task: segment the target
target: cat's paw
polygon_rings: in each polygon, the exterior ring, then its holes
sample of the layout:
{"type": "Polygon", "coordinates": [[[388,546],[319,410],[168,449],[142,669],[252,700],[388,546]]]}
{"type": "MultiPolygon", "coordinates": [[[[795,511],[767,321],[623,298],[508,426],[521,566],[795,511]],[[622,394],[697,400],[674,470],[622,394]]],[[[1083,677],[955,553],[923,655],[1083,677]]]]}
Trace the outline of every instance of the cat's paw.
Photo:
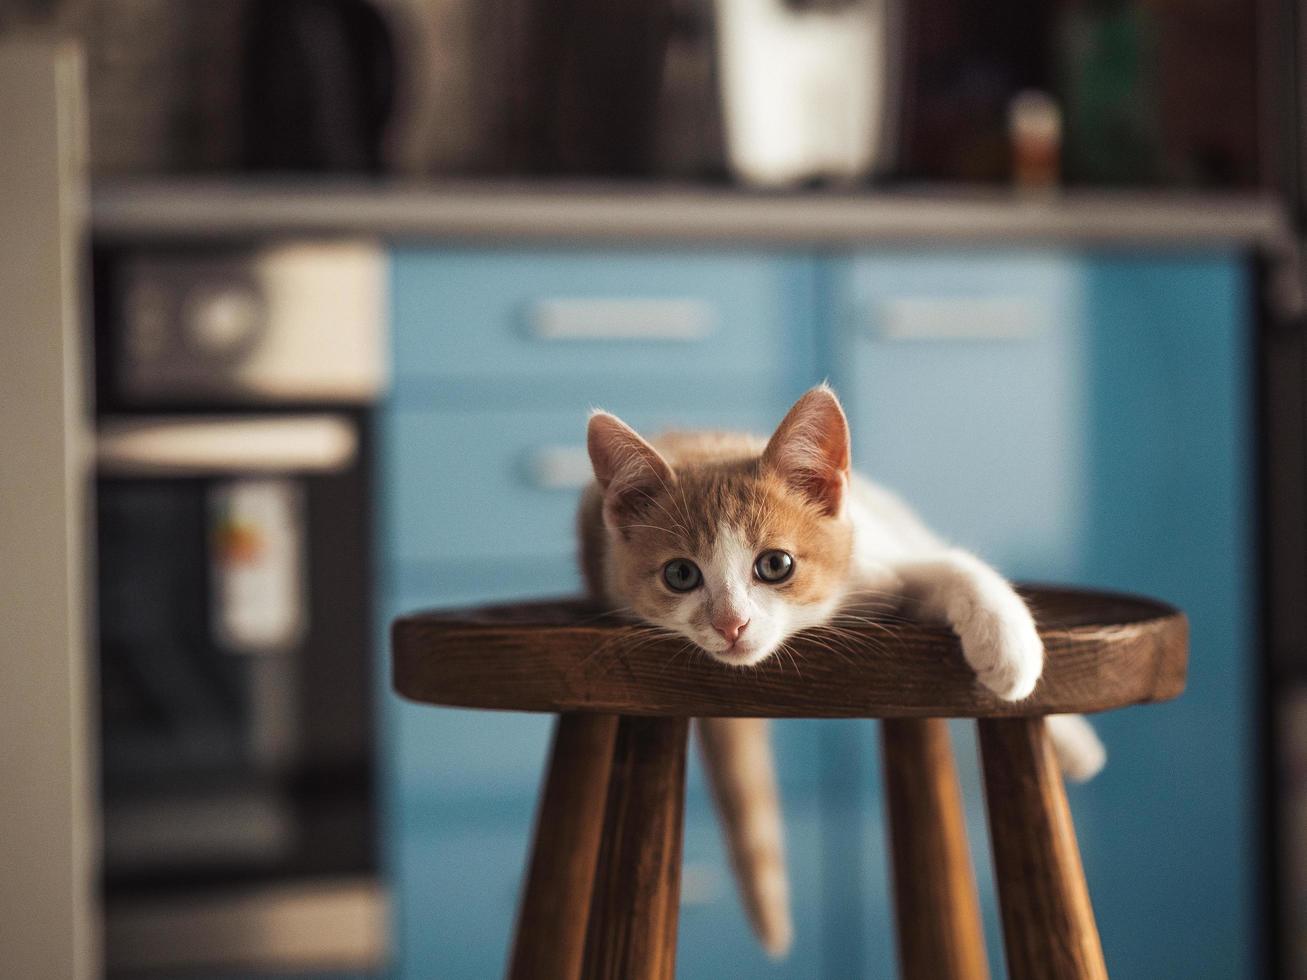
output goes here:
{"type": "Polygon", "coordinates": [[[1017,605],[1001,609],[980,608],[971,610],[971,614],[955,619],[965,658],[983,685],[1005,700],[1022,700],[1032,693],[1042,673],[1044,661],[1044,647],[1028,610],[1017,599],[1017,605]]]}

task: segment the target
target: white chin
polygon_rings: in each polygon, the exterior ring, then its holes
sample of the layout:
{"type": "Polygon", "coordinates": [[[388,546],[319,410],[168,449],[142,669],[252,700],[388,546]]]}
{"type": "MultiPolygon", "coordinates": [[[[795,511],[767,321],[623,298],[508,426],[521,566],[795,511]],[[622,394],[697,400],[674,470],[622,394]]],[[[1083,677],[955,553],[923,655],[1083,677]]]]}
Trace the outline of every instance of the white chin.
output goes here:
{"type": "Polygon", "coordinates": [[[708,651],[713,658],[722,663],[733,666],[752,666],[766,659],[773,651],[768,647],[751,648],[737,646],[728,650],[708,651]]]}

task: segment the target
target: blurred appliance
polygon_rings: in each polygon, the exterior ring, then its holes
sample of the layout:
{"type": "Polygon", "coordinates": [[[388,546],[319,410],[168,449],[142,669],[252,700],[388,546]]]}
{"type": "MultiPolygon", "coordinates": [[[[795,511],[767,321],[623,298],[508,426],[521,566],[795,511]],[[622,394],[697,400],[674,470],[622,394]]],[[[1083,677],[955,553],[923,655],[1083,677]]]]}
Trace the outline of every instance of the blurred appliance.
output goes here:
{"type": "Polygon", "coordinates": [[[1271,129],[1261,111],[1268,66],[1278,57],[1258,47],[1287,45],[1291,35],[1266,24],[1266,15],[1279,5],[1297,0],[1149,3],[1085,0],[1049,4],[1034,0],[923,0],[904,6],[902,107],[898,130],[896,176],[908,181],[1003,183],[1011,179],[1013,167],[1007,129],[1007,110],[1020,91],[1039,90],[1055,97],[1063,118],[1063,181],[1071,186],[1266,187],[1269,176],[1262,145],[1271,129]]]}
{"type": "Polygon", "coordinates": [[[744,182],[781,187],[813,179],[858,180],[885,169],[902,41],[894,0],[808,0],[715,0],[727,152],[731,168],[744,182]]]}
{"type": "Polygon", "coordinates": [[[372,684],[370,408],[384,385],[385,267],[379,247],[351,241],[219,249],[133,249],[97,255],[98,594],[107,966],[114,975],[142,971],[367,969],[385,961],[387,903],[379,882],[372,684]]]}
{"type": "Polygon", "coordinates": [[[253,170],[374,172],[381,169],[382,141],[394,99],[398,71],[390,26],[377,4],[364,0],[280,0],[276,3],[254,3],[248,7],[245,29],[245,76],[242,83],[245,161],[253,170]]]}
{"type": "Polygon", "coordinates": [[[670,38],[675,22],[675,0],[617,3],[576,0],[543,3],[533,0],[508,0],[496,5],[490,28],[498,49],[489,53],[500,75],[504,162],[508,172],[545,175],[636,176],[654,173],[658,116],[670,38]]]}

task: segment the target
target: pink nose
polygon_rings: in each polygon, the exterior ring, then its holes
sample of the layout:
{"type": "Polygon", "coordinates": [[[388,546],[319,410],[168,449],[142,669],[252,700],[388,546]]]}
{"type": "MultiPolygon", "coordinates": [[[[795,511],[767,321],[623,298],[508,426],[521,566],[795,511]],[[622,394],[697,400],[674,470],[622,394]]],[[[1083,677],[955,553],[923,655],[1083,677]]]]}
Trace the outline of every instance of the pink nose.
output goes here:
{"type": "Polygon", "coordinates": [[[734,616],[713,620],[712,627],[729,643],[734,644],[747,627],[750,621],[734,616]]]}

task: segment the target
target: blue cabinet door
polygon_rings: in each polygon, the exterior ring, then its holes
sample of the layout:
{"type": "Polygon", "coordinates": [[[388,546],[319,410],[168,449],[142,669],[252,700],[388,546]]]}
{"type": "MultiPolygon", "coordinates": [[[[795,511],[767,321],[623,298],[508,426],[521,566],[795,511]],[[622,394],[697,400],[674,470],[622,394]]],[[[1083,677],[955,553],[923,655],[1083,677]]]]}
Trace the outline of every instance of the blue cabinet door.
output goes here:
{"type": "Polygon", "coordinates": [[[1058,253],[899,254],[858,256],[837,263],[835,275],[836,331],[832,371],[850,414],[856,467],[901,493],[929,524],[953,541],[1024,575],[1065,574],[1083,530],[1083,473],[1087,451],[1082,428],[1088,394],[1081,322],[1083,260],[1058,253]]]}
{"type": "MultiPolygon", "coordinates": [[[[940,531],[1016,576],[1148,591],[1185,607],[1194,628],[1189,692],[1177,703],[1114,713],[1096,720],[1111,753],[1105,774],[1070,793],[1109,966],[1114,977],[1228,977],[1255,973],[1254,889],[1253,524],[1250,499],[1248,274],[1235,254],[1107,255],[1039,252],[865,253],[824,260],[776,255],[402,250],[395,256],[395,395],[382,416],[382,608],[387,612],[572,591],[578,584],[568,536],[575,491],[566,486],[589,404],[599,403],[637,421],[770,427],[802,388],[828,374],[849,405],[857,466],[900,492],[940,531]],[[711,330],[657,339],[586,335],[614,309],[617,335],[647,321],[650,309],[671,315],[674,333],[698,316],[711,330]]],[[[495,976],[503,966],[550,722],[538,717],[445,711],[386,700],[388,851],[395,883],[401,976],[495,976]]],[[[752,941],[734,895],[696,758],[691,761],[678,976],[894,976],[892,922],[874,724],[794,722],[776,726],[796,909],[796,947],[788,961],[770,964],[752,941]]],[[[996,976],[1002,957],[971,725],[953,725],[996,976]]]]}
{"type": "MultiPolygon", "coordinates": [[[[585,427],[589,407],[602,404],[648,432],[668,427],[726,427],[768,431],[802,389],[816,380],[814,259],[765,253],[595,253],[569,250],[485,251],[408,248],[393,255],[394,394],[382,412],[380,442],[382,608],[388,617],[425,607],[462,605],[578,591],[572,525],[579,484],[586,482],[585,427]]],[[[444,710],[385,698],[387,858],[395,887],[396,973],[403,978],[498,976],[505,963],[551,719],[532,715],[444,710]]],[[[685,977],[736,975],[811,977],[821,969],[823,943],[822,824],[817,786],[818,725],[789,721],[775,726],[790,832],[799,937],[789,960],[773,966],[759,949],[741,912],[696,754],[691,755],[686,821],[686,868],[678,974],[685,977]]],[[[380,684],[389,687],[383,655],[380,684]]]]}
{"type": "MultiPolygon", "coordinates": [[[[1177,703],[1119,711],[1095,719],[1109,750],[1109,766],[1094,782],[1071,790],[1071,800],[1109,969],[1118,978],[1251,976],[1256,972],[1254,750],[1254,524],[1251,506],[1251,304],[1246,269],[1236,255],[868,254],[841,261],[832,271],[836,315],[833,373],[850,407],[857,465],[916,504],[939,531],[997,563],[1009,575],[1147,592],[1182,606],[1192,621],[1189,689],[1177,703]]],[[[959,747],[979,861],[987,860],[973,747],[959,747]]],[[[985,885],[991,956],[998,963],[1000,941],[992,891],[985,885]]],[[[888,903],[883,882],[867,879],[873,907],[888,903]]],[[[867,849],[884,846],[869,828],[862,836],[867,849]]],[[[875,949],[867,962],[884,962],[885,949],[875,949]]]]}
{"type": "Polygon", "coordinates": [[[586,382],[613,375],[659,380],[682,391],[721,386],[740,386],[786,377],[797,360],[807,359],[812,335],[794,325],[812,313],[811,262],[804,257],[773,253],[604,251],[556,249],[482,250],[398,249],[393,256],[394,347],[402,392],[425,380],[447,390],[473,393],[488,383],[507,381],[514,390],[542,391],[564,376],[586,382]]]}

